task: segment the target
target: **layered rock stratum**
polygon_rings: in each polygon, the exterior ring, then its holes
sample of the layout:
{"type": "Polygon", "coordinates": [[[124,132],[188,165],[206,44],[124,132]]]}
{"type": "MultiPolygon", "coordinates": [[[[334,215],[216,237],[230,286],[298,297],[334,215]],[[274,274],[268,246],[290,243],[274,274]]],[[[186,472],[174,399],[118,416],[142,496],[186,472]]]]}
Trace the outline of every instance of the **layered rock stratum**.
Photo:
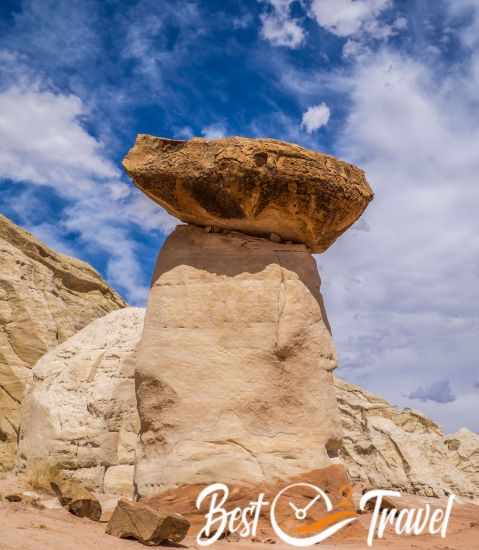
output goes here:
{"type": "Polygon", "coordinates": [[[123,165],[135,184],[148,196],[163,207],[171,214],[185,222],[205,226],[213,226],[255,235],[273,234],[286,241],[305,243],[314,252],[323,252],[358,219],[373,197],[373,193],[367,182],[363,171],[350,164],[319,152],[311,151],[296,145],[277,140],[236,137],[217,139],[194,138],[188,141],[174,140],[139,134],[135,144],[124,160],[123,165]]]}
{"type": "Polygon", "coordinates": [[[341,437],[332,373],[336,365],[336,356],[320,290],[320,280],[315,261],[304,245],[286,245],[237,233],[224,234],[210,233],[194,226],[179,226],[165,243],[159,255],[150,292],[143,334],[139,345],[136,372],[136,389],[141,428],[135,475],[136,488],[142,497],[181,484],[204,483],[272,482],[329,465],[337,452],[341,437]]]}
{"type": "Polygon", "coordinates": [[[107,284],[92,267],[81,261],[53,251],[30,234],[0,214],[0,471],[10,470],[14,465],[19,425],[19,412],[26,382],[30,376],[30,369],[42,355],[77,332],[92,321],[112,311],[125,306],[125,302],[107,284]]]}

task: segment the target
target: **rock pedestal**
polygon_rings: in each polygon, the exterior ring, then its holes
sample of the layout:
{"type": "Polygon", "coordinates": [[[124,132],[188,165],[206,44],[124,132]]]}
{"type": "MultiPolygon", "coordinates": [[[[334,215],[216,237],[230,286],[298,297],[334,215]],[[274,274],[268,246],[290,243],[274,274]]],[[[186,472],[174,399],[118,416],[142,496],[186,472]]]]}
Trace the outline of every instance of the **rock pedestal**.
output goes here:
{"type": "Polygon", "coordinates": [[[336,454],[341,436],[332,373],[336,365],[336,357],[320,290],[320,280],[314,260],[304,245],[280,244],[238,233],[209,233],[195,226],[179,226],[166,242],[160,253],[153,279],[143,333],[137,354],[136,389],[141,428],[135,476],[136,489],[141,497],[183,484],[221,482],[272,482],[329,465],[336,454]]]}

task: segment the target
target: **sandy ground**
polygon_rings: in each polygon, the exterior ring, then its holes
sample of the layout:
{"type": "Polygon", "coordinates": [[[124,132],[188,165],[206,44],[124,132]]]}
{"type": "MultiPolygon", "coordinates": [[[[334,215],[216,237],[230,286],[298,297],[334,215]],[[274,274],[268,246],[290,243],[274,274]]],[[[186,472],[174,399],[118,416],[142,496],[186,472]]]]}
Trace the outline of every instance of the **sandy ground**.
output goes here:
{"type": "MultiPolygon", "coordinates": [[[[47,508],[40,509],[28,501],[28,496],[23,498],[23,502],[9,502],[3,499],[0,503],[0,550],[106,550],[139,549],[143,547],[136,541],[118,539],[105,534],[106,523],[77,518],[61,508],[53,497],[46,495],[40,500],[47,508]]],[[[383,540],[375,541],[374,548],[387,548],[391,550],[479,550],[479,504],[461,502],[454,507],[446,540],[438,536],[422,535],[417,537],[399,536],[389,531],[383,540]]],[[[324,542],[317,546],[324,549],[351,550],[367,550],[366,536],[371,514],[362,514],[354,526],[346,528],[339,539],[324,542]]],[[[274,544],[244,540],[238,541],[219,541],[211,547],[217,550],[270,550],[289,550],[293,548],[279,541],[274,544]]],[[[29,488],[19,486],[13,478],[0,481],[0,494],[4,496],[13,493],[20,494],[29,488]]],[[[104,496],[101,502],[107,511],[103,520],[107,520],[108,510],[114,508],[115,498],[104,496]]],[[[190,548],[201,549],[196,543],[194,536],[188,536],[181,546],[190,548]]]]}

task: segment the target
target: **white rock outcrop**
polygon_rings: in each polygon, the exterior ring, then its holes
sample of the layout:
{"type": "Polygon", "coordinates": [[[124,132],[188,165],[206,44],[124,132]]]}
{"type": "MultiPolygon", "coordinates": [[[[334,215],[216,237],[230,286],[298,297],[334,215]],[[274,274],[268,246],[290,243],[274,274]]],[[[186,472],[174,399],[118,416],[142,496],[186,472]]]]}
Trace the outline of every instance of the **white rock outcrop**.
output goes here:
{"type": "Polygon", "coordinates": [[[386,401],[357,386],[336,378],[335,383],[343,430],[342,458],[354,482],[361,482],[368,488],[394,488],[406,493],[440,497],[451,493],[473,498],[479,496],[479,436],[463,430],[453,436],[446,438],[437,424],[417,411],[406,409],[397,409],[386,401]]]}
{"type": "Polygon", "coordinates": [[[33,380],[27,390],[22,409],[22,425],[19,444],[18,469],[35,478],[39,471],[54,468],[63,470],[66,475],[83,481],[91,488],[119,494],[132,495],[136,443],[139,426],[134,387],[135,349],[143,327],[144,310],[137,308],[124,308],[94,322],[41,358],[33,369],[33,380]]]}
{"type": "Polygon", "coordinates": [[[55,252],[0,214],[0,472],[12,469],[15,463],[15,456],[19,425],[19,412],[26,382],[30,376],[30,369],[42,355],[80,330],[92,321],[124,306],[125,302],[107,284],[93,268],[84,262],[55,252]]]}
{"type": "Polygon", "coordinates": [[[451,454],[453,463],[458,470],[464,473],[471,482],[476,495],[479,496],[479,434],[472,432],[466,428],[462,428],[457,432],[446,437],[446,444],[451,454]]]}

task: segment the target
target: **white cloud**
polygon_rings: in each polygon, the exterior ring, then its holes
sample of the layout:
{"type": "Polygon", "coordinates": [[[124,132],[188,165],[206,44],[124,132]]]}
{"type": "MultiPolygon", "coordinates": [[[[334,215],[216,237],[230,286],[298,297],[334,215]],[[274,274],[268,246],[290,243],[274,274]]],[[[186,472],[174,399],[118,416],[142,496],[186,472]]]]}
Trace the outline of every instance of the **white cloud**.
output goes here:
{"type": "Polygon", "coordinates": [[[297,48],[305,41],[305,34],[304,30],[297,19],[291,17],[290,8],[295,0],[260,0],[270,5],[270,11],[261,15],[261,20],[262,24],[261,31],[261,36],[275,46],[281,46],[291,48],[297,48]]]}
{"type": "Polygon", "coordinates": [[[349,38],[346,42],[343,47],[343,53],[344,57],[348,58],[352,58],[369,53],[369,49],[362,41],[349,38]]]}
{"type": "MultiPolygon", "coordinates": [[[[3,145],[0,151],[0,178],[37,185],[48,186],[67,202],[56,221],[56,232],[52,232],[52,224],[45,222],[31,227],[53,247],[71,252],[73,248],[58,235],[74,232],[94,253],[100,252],[109,258],[107,271],[110,282],[124,291],[131,302],[140,303],[147,297],[142,265],[138,257],[138,244],[131,236],[132,223],[147,231],[157,230],[167,234],[177,224],[172,217],[121,179],[121,172],[109,159],[101,142],[86,131],[82,122],[87,113],[82,102],[77,96],[54,93],[34,87],[28,89],[12,87],[0,92],[0,139],[3,145]]],[[[15,211],[28,220],[33,202],[24,196],[15,211]]]]}
{"type": "MultiPolygon", "coordinates": [[[[332,2],[329,0],[313,0],[311,6],[311,12],[318,24],[333,33],[342,37],[346,37],[357,34],[363,29],[376,23],[376,18],[385,10],[392,6],[392,0],[336,0],[332,2]]],[[[372,32],[379,32],[379,28],[375,28],[372,32]]]]}
{"type": "Polygon", "coordinates": [[[14,87],[0,93],[0,137],[2,144],[0,151],[0,177],[16,180],[28,181],[33,183],[54,186],[58,193],[65,196],[78,196],[91,190],[92,184],[91,178],[115,178],[119,176],[119,170],[103,155],[102,144],[86,132],[81,125],[81,118],[86,114],[81,99],[72,95],[63,95],[32,89],[27,90],[14,87]]]}
{"type": "Polygon", "coordinates": [[[334,34],[347,40],[343,47],[343,53],[346,58],[351,58],[364,55],[369,52],[371,39],[378,41],[385,41],[407,28],[407,19],[403,16],[398,16],[391,21],[385,21],[383,15],[393,7],[393,0],[336,0],[332,2],[328,0],[312,0],[310,11],[310,16],[322,27],[334,34]]]}
{"type": "Polygon", "coordinates": [[[429,387],[439,379],[453,380],[457,402],[445,404],[426,402],[419,407],[452,431],[464,424],[478,431],[477,402],[468,397],[477,378],[477,336],[479,329],[479,242],[474,237],[479,231],[479,219],[472,205],[479,204],[479,190],[475,176],[479,171],[479,105],[467,84],[474,66],[472,61],[438,79],[428,64],[387,50],[361,58],[350,75],[349,114],[337,144],[337,154],[364,167],[376,195],[364,217],[370,232],[350,230],[319,260],[324,282],[324,292],[343,369],[339,373],[403,406],[417,406],[406,397],[419,386],[429,387]]]}
{"type": "Polygon", "coordinates": [[[327,125],[330,118],[330,110],[326,103],[322,102],[321,104],[315,106],[309,107],[305,113],[303,114],[301,126],[305,128],[306,132],[310,134],[315,131],[322,127],[327,125]]]}
{"type": "Polygon", "coordinates": [[[214,123],[202,128],[201,132],[204,137],[211,139],[216,139],[220,138],[225,137],[227,131],[226,126],[222,123],[214,123]]]}

